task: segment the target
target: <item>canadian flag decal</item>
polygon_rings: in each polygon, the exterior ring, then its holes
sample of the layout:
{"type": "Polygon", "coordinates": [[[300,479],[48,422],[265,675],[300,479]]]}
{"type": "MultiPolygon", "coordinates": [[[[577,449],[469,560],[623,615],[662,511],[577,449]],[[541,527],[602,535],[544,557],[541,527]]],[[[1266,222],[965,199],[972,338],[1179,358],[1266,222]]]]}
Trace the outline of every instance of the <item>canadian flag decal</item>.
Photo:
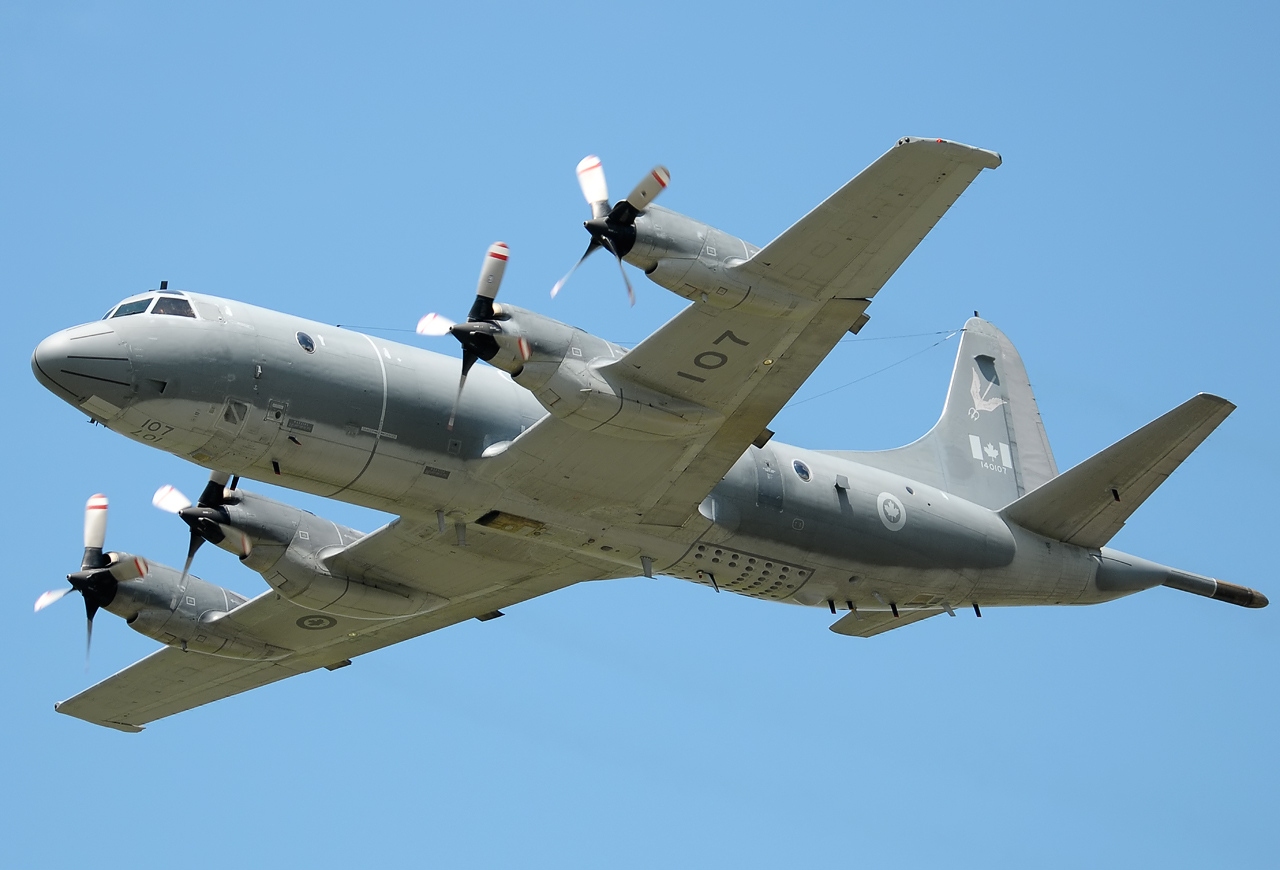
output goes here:
{"type": "Polygon", "coordinates": [[[972,455],[974,459],[994,465],[997,461],[1005,468],[1013,469],[1009,444],[1003,442],[983,444],[980,438],[976,435],[970,434],[969,439],[972,455]]]}

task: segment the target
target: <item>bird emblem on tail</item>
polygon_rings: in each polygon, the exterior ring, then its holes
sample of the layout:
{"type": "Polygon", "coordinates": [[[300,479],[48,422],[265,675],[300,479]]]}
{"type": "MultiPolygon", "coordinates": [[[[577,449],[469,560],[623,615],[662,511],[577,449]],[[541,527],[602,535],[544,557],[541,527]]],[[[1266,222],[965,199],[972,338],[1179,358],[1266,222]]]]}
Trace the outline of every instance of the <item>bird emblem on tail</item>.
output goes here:
{"type": "MultiPolygon", "coordinates": [[[[970,417],[976,421],[980,412],[987,411],[992,411],[1002,406],[1005,402],[1004,397],[997,397],[987,398],[982,388],[982,379],[977,369],[974,367],[971,384],[971,394],[973,405],[970,410],[970,417]]],[[[987,392],[993,387],[995,383],[988,383],[987,392]]]]}

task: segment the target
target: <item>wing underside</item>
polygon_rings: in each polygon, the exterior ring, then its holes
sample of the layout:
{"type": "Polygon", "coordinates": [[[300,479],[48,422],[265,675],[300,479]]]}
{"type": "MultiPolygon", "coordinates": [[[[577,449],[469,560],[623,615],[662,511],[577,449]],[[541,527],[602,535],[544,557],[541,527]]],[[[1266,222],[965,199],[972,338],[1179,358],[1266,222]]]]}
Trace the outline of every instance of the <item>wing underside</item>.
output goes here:
{"type": "Polygon", "coordinates": [[[435,521],[417,523],[402,518],[331,557],[331,563],[349,576],[395,581],[431,592],[445,602],[425,613],[397,620],[373,621],[306,609],[270,590],[223,617],[241,631],[292,652],[273,661],[226,658],[171,647],[162,649],[56,706],[59,712],[122,731],[139,731],[146,723],[286,678],[321,668],[335,669],[368,652],[474,618],[486,617],[498,610],[585,580],[630,574],[619,566],[481,527],[472,528],[464,548],[450,535],[431,531],[435,521]]]}

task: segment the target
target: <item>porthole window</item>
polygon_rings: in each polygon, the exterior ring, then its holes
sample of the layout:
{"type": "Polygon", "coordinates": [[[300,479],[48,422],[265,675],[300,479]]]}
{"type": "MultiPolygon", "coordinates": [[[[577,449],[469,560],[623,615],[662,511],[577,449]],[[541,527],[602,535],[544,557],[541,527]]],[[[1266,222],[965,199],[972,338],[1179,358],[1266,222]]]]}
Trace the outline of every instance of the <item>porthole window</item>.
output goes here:
{"type": "Polygon", "coordinates": [[[793,468],[798,477],[803,481],[809,481],[811,478],[811,473],[809,467],[803,462],[799,460],[793,460],[793,468]]]}
{"type": "Polygon", "coordinates": [[[315,344],[312,338],[307,334],[303,332],[297,332],[296,337],[298,344],[308,353],[314,353],[315,349],[315,344]]]}

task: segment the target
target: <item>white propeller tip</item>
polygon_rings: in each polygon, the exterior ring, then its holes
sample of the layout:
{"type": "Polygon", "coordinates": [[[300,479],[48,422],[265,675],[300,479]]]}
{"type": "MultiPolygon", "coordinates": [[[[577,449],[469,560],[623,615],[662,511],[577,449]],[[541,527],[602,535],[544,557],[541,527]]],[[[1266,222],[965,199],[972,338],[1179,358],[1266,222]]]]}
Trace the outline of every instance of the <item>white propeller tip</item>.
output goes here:
{"type": "Polygon", "coordinates": [[[190,500],[181,492],[171,485],[164,485],[155,492],[152,501],[153,506],[167,512],[176,514],[181,510],[191,506],[190,500]]]}
{"type": "Polygon", "coordinates": [[[95,494],[86,503],[84,522],[84,544],[86,548],[94,548],[101,549],[104,543],[107,520],[108,506],[108,498],[103,494],[95,494]]]}
{"type": "Polygon", "coordinates": [[[576,169],[579,185],[586,201],[593,206],[593,215],[600,216],[597,212],[596,205],[601,204],[606,208],[608,201],[608,188],[602,164],[599,158],[594,155],[590,155],[579,162],[576,169]]]}
{"type": "Polygon", "coordinates": [[[34,612],[39,612],[62,598],[72,590],[69,587],[65,589],[48,591],[39,596],[34,605],[34,612]]]}
{"type": "Polygon", "coordinates": [[[426,336],[445,336],[456,323],[436,313],[429,313],[420,319],[415,330],[418,334],[426,336]]]}
{"type": "Polygon", "coordinates": [[[629,203],[638,211],[643,211],[668,185],[670,181],[670,173],[664,166],[658,165],[641,181],[627,198],[629,203]]]}

